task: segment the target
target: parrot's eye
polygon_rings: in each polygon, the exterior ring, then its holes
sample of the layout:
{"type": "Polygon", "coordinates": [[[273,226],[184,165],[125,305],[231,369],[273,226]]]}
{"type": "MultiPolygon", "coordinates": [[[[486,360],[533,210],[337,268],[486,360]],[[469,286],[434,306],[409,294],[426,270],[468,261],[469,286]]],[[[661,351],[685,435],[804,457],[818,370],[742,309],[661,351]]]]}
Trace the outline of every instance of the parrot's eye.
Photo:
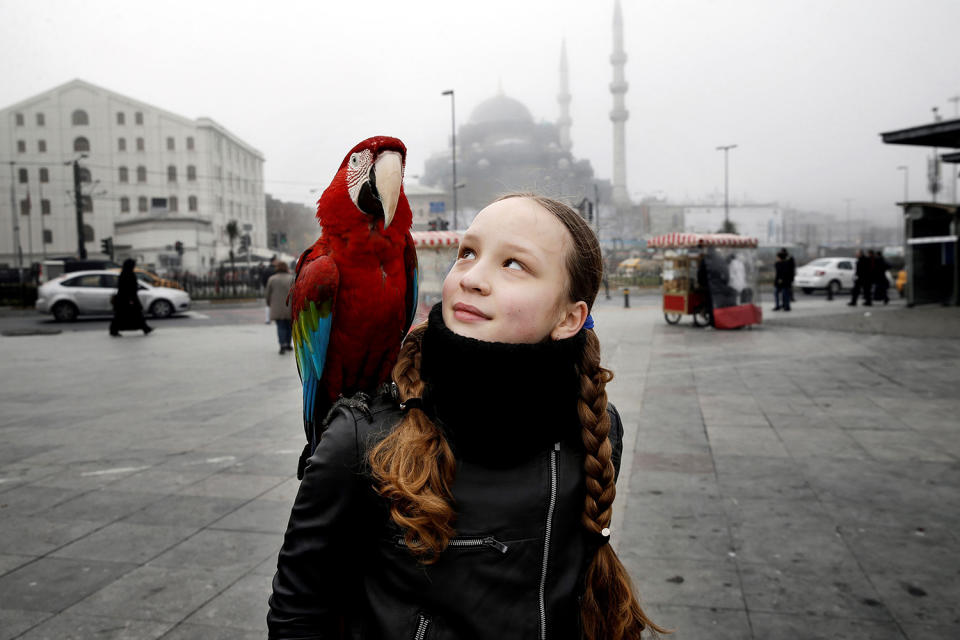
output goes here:
{"type": "Polygon", "coordinates": [[[352,156],[351,154],[350,162],[351,166],[357,166],[359,161],[357,154],[353,154],[352,156]]]}

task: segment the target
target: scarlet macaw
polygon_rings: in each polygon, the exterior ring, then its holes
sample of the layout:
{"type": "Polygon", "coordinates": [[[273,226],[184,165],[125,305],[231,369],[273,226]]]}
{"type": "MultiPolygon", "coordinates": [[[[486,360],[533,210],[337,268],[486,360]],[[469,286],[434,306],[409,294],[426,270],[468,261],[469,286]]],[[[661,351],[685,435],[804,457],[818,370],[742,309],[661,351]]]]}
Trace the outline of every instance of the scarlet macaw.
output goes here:
{"type": "Polygon", "coordinates": [[[412,213],[402,187],[406,148],[399,139],[379,135],[360,142],[345,157],[331,183],[318,200],[317,218],[321,226],[321,238],[298,259],[295,281],[291,290],[292,339],[303,390],[303,419],[308,442],[297,473],[301,477],[305,461],[315,449],[326,417],[335,403],[358,392],[371,392],[389,380],[403,337],[409,329],[416,311],[418,282],[416,252],[410,232],[412,213]]]}

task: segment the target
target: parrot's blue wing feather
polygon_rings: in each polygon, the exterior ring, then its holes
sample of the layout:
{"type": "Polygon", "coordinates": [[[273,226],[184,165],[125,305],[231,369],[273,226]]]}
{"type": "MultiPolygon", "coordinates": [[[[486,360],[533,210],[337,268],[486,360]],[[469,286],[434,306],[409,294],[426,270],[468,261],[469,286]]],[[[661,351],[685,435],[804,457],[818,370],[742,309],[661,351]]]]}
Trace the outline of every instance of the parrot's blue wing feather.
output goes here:
{"type": "Polygon", "coordinates": [[[334,304],[339,280],[337,268],[332,258],[324,256],[305,264],[299,269],[293,291],[293,309],[292,340],[298,368],[303,387],[303,416],[305,424],[314,421],[319,383],[324,371],[334,315],[334,304]]]}

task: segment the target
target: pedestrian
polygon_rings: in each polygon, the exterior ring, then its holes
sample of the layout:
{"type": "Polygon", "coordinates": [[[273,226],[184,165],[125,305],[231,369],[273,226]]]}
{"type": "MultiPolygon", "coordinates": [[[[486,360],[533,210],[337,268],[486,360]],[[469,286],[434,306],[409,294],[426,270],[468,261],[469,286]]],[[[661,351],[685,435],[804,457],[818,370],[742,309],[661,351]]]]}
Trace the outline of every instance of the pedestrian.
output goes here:
{"type": "Polygon", "coordinates": [[[283,354],[288,351],[292,351],[291,334],[292,336],[291,321],[292,316],[289,295],[294,278],[285,262],[278,261],[276,267],[277,271],[266,281],[265,293],[266,307],[269,314],[269,319],[276,322],[277,334],[280,347],[279,354],[283,354]]]}
{"type": "Polygon", "coordinates": [[[627,573],[610,544],[612,505],[622,450],[623,426],[604,389],[613,374],[600,364],[600,346],[589,313],[599,291],[603,271],[597,238],[575,210],[555,200],[524,194],[510,194],[481,210],[463,236],[457,259],[443,283],[441,302],[407,335],[393,372],[394,390],[371,400],[367,411],[345,409],[334,415],[306,467],[279,556],[267,620],[270,638],[456,638],[499,639],[548,637],[622,640],[639,637],[642,629],[661,631],[641,610],[627,573]]]}
{"type": "Polygon", "coordinates": [[[728,258],[729,286],[733,290],[735,299],[735,305],[743,304],[750,301],[743,298],[747,297],[744,295],[746,288],[746,270],[743,262],[738,254],[732,253],[728,258]]]}
{"type": "MultiPolygon", "coordinates": [[[[268,279],[277,272],[276,265],[278,261],[275,253],[271,257],[267,267],[262,268],[260,278],[261,287],[265,290],[268,279]]],[[[265,323],[269,324],[271,320],[269,306],[268,304],[265,309],[265,323]]]]}
{"type": "Polygon", "coordinates": [[[873,252],[874,259],[873,268],[873,277],[872,279],[874,288],[873,299],[878,302],[882,300],[884,305],[889,304],[889,298],[888,294],[889,282],[887,277],[887,273],[889,266],[879,249],[873,252]]]}
{"type": "Polygon", "coordinates": [[[146,324],[142,304],[138,296],[139,283],[134,270],[136,262],[133,258],[129,258],[124,261],[118,280],[118,288],[112,299],[113,315],[109,330],[110,335],[114,337],[121,337],[120,331],[129,330],[142,330],[145,336],[152,332],[153,328],[146,324]]]}
{"type": "Polygon", "coordinates": [[[862,250],[857,250],[856,254],[855,281],[851,299],[847,306],[856,306],[858,299],[862,292],[864,300],[864,306],[871,306],[872,272],[872,262],[869,256],[865,255],[862,250]]]}
{"type": "Polygon", "coordinates": [[[782,310],[787,312],[791,311],[792,286],[795,275],[795,262],[784,247],[777,254],[777,260],[775,264],[775,306],[772,311],[777,311],[782,310]]]}

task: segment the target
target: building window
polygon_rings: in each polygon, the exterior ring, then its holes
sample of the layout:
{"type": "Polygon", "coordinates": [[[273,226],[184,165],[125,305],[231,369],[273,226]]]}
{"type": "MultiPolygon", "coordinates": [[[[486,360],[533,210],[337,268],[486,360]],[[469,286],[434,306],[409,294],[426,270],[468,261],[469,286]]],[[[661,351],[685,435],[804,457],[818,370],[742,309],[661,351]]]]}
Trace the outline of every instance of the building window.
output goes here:
{"type": "Polygon", "coordinates": [[[190,182],[196,181],[196,167],[193,165],[188,165],[187,170],[187,178],[190,182]]]}
{"type": "Polygon", "coordinates": [[[15,116],[16,126],[24,126],[24,117],[22,113],[16,113],[15,116]]]}
{"type": "Polygon", "coordinates": [[[137,183],[145,183],[147,179],[146,167],[142,166],[137,166],[137,183]]]}
{"type": "Polygon", "coordinates": [[[43,240],[45,244],[53,244],[53,236],[52,231],[48,229],[43,229],[43,240]]]}
{"type": "Polygon", "coordinates": [[[88,168],[80,167],[78,169],[79,178],[81,183],[88,183],[92,181],[91,173],[88,168]]]}
{"type": "Polygon", "coordinates": [[[83,233],[85,242],[92,242],[95,240],[93,228],[89,225],[83,225],[83,233]]]}
{"type": "Polygon", "coordinates": [[[75,139],[73,145],[73,150],[76,152],[89,152],[91,147],[87,138],[81,136],[75,139]]]}
{"type": "Polygon", "coordinates": [[[118,125],[125,125],[125,113],[123,112],[117,112],[116,116],[116,120],[118,125]]]}
{"type": "Polygon", "coordinates": [[[83,195],[81,198],[82,204],[82,208],[84,213],[93,212],[93,204],[92,197],[88,195],[83,195]]]}
{"type": "Polygon", "coordinates": [[[130,199],[127,197],[121,197],[120,202],[120,207],[121,213],[130,213],[130,199]]]}
{"type": "Polygon", "coordinates": [[[46,141],[44,140],[39,140],[38,143],[38,152],[41,153],[46,153],[47,149],[46,141]]]}
{"type": "Polygon", "coordinates": [[[120,183],[127,183],[129,180],[128,168],[122,165],[119,169],[119,173],[118,178],[120,183]]]}
{"type": "Polygon", "coordinates": [[[36,113],[36,122],[37,126],[41,127],[45,126],[45,115],[42,113],[36,113]]]}
{"type": "Polygon", "coordinates": [[[187,150],[191,151],[195,150],[195,145],[194,138],[191,136],[186,138],[186,142],[187,150]]]}
{"type": "Polygon", "coordinates": [[[85,110],[78,109],[73,112],[71,118],[72,124],[76,126],[80,126],[89,125],[89,120],[88,115],[85,110]]]}
{"type": "Polygon", "coordinates": [[[20,184],[24,184],[28,183],[28,170],[25,168],[19,168],[18,171],[18,180],[20,184]]]}
{"type": "Polygon", "coordinates": [[[188,197],[188,207],[189,211],[193,212],[197,211],[198,207],[198,200],[196,196],[192,195],[188,197]]]}
{"type": "Polygon", "coordinates": [[[120,152],[126,151],[126,139],[121,137],[122,138],[118,138],[118,151],[122,151],[120,152]]]}
{"type": "Polygon", "coordinates": [[[146,197],[140,196],[138,199],[138,212],[148,212],[148,201],[146,197]]]}
{"type": "Polygon", "coordinates": [[[167,198],[151,198],[150,208],[154,211],[167,211],[167,198]]]}
{"type": "Polygon", "coordinates": [[[30,201],[27,199],[21,199],[20,202],[20,211],[21,215],[29,215],[30,211],[30,201]]]}
{"type": "Polygon", "coordinates": [[[143,125],[143,116],[142,112],[135,112],[135,121],[136,125],[143,125]]]}
{"type": "Polygon", "coordinates": [[[167,150],[171,151],[175,150],[175,141],[174,137],[167,137],[166,142],[167,146],[167,150]]]}
{"type": "Polygon", "coordinates": [[[177,182],[177,173],[176,166],[170,164],[167,169],[167,176],[168,182],[173,183],[177,182]]]}
{"type": "Polygon", "coordinates": [[[47,168],[44,167],[39,169],[39,179],[41,183],[49,183],[49,172],[47,168]]]}
{"type": "Polygon", "coordinates": [[[171,196],[168,200],[168,206],[170,212],[178,212],[178,198],[175,196],[171,196]]]}
{"type": "Polygon", "coordinates": [[[17,143],[17,149],[18,153],[26,153],[26,142],[23,140],[18,140],[17,143]]]}
{"type": "Polygon", "coordinates": [[[41,211],[42,215],[51,215],[51,203],[49,199],[41,199],[41,211]]]}
{"type": "Polygon", "coordinates": [[[144,151],[145,149],[144,139],[142,137],[138,137],[136,140],[136,150],[139,151],[144,151]]]}

